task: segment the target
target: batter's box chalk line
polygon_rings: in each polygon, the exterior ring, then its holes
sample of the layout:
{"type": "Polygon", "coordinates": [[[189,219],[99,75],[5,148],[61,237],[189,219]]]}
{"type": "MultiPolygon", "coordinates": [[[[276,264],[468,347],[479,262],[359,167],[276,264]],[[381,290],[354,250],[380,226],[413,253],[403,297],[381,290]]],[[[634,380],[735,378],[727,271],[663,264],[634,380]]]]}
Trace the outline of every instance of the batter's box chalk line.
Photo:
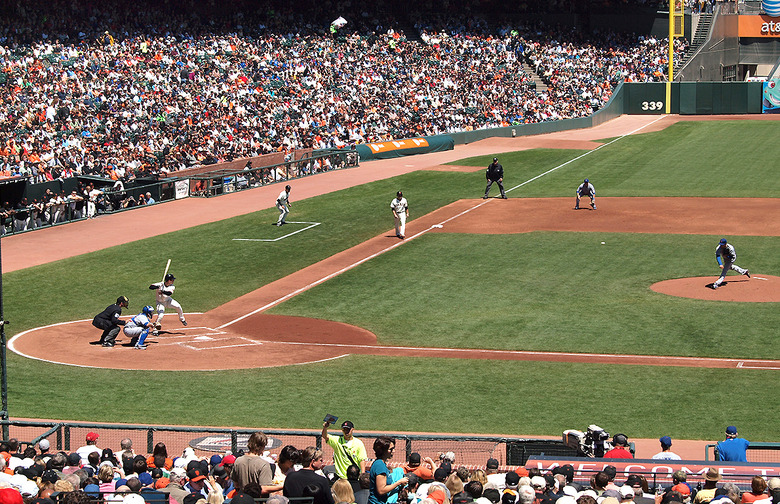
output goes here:
{"type": "Polygon", "coordinates": [[[191,345],[194,341],[179,342],[178,344],[182,347],[195,351],[205,351],[252,346],[261,346],[264,344],[259,341],[240,336],[231,336],[226,338],[205,338],[209,341],[220,342],[227,342],[230,340],[243,340],[243,343],[226,344],[204,347],[198,347],[191,345]]]}
{"type": "Polygon", "coordinates": [[[232,238],[233,241],[263,242],[275,242],[292,236],[296,234],[313,228],[320,225],[320,222],[308,222],[292,221],[288,221],[287,224],[307,224],[309,225],[303,228],[281,236],[277,238],[273,239],[260,239],[238,238],[232,238]]]}

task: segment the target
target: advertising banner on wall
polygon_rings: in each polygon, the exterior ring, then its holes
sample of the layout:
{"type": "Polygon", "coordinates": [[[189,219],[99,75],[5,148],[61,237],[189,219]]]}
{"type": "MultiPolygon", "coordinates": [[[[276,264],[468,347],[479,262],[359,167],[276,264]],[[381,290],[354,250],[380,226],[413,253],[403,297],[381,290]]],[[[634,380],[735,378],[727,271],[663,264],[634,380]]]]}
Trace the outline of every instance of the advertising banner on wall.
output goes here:
{"type": "Polygon", "coordinates": [[[189,178],[184,180],[180,180],[176,181],[175,186],[175,199],[185,198],[189,196],[189,190],[190,182],[189,178]]]}
{"type": "Polygon", "coordinates": [[[772,78],[763,83],[762,102],[762,109],[763,113],[780,113],[780,79],[776,78],[772,78]]]}

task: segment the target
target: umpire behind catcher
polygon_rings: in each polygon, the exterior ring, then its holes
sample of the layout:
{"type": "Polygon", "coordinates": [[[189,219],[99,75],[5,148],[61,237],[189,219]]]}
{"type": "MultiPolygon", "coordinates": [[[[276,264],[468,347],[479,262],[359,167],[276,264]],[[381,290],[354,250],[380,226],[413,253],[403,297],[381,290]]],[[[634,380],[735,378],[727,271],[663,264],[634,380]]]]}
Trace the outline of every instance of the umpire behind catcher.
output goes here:
{"type": "Polygon", "coordinates": [[[92,322],[93,326],[103,331],[99,342],[105,347],[113,347],[121,325],[125,325],[125,321],[119,318],[123,307],[127,308],[129,304],[128,298],[124,296],[117,297],[116,303],[108,306],[104,311],[95,316],[92,322]]]}
{"type": "Polygon", "coordinates": [[[494,182],[497,182],[499,187],[502,199],[507,199],[503,185],[503,166],[498,162],[498,158],[494,157],[492,163],[487,167],[486,174],[487,184],[485,194],[482,199],[487,199],[491,187],[494,182]]]}

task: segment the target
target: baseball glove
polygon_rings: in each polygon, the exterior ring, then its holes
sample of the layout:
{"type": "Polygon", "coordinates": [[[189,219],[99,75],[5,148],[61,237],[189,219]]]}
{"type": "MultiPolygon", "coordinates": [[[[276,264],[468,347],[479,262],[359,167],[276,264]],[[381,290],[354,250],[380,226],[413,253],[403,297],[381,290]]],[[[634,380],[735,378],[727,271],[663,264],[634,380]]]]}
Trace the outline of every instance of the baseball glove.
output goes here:
{"type": "Polygon", "coordinates": [[[154,324],[155,331],[156,330],[160,330],[161,328],[161,324],[158,323],[154,324]]]}

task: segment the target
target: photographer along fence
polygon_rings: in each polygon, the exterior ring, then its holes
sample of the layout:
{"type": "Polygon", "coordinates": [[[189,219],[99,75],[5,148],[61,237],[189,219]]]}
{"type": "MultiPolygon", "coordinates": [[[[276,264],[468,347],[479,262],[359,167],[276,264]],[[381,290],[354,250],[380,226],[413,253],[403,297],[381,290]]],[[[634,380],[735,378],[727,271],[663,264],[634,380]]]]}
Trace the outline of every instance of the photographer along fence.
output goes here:
{"type": "MultiPolygon", "coordinates": [[[[16,438],[23,447],[34,446],[42,439],[49,439],[52,451],[73,451],[85,444],[86,433],[94,432],[99,435],[97,447],[119,449],[120,441],[126,438],[131,440],[136,453],[151,453],[158,442],[164,442],[170,457],[180,456],[187,447],[192,448],[197,456],[208,456],[246,450],[247,438],[257,429],[102,424],[94,423],[7,420],[1,422],[5,439],[16,438]]],[[[481,436],[436,435],[397,433],[361,433],[356,431],[355,435],[365,443],[369,458],[373,458],[373,441],[377,436],[386,435],[396,439],[396,459],[392,461],[395,465],[403,464],[413,451],[438,461],[440,453],[453,452],[456,464],[474,468],[483,468],[489,458],[496,458],[502,466],[511,467],[523,465],[531,455],[576,456],[576,452],[558,440],[481,436]]],[[[272,454],[277,453],[284,445],[292,445],[299,449],[314,445],[323,450],[325,459],[332,464],[333,450],[322,440],[321,431],[263,429],[269,440],[266,450],[272,454]]]]}

